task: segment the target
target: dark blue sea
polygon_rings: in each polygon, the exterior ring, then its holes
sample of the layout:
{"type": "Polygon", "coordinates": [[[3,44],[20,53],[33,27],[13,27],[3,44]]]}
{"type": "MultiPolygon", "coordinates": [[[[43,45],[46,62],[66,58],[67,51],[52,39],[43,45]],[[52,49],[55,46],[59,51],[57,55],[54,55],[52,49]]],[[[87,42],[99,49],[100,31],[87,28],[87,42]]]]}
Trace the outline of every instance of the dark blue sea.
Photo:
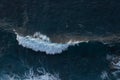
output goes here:
{"type": "Polygon", "coordinates": [[[0,0],[0,80],[120,80],[120,0],[0,0]]]}

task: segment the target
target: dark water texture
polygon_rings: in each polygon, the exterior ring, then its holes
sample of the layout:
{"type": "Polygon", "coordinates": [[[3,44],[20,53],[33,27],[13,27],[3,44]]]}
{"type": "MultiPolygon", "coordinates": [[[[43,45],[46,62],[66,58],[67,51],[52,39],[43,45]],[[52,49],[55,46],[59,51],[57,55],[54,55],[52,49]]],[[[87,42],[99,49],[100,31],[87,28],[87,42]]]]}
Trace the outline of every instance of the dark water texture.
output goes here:
{"type": "Polygon", "coordinates": [[[51,72],[57,72],[60,74],[60,78],[63,80],[102,80],[100,77],[102,71],[109,71],[108,62],[106,59],[106,55],[110,52],[107,46],[106,46],[99,42],[93,42],[85,43],[81,43],[79,46],[71,47],[66,51],[65,50],[62,54],[56,55],[47,55],[44,53],[39,52],[35,52],[29,49],[24,48],[21,46],[19,46],[15,39],[15,35],[2,31],[0,31],[1,36],[0,34],[1,44],[0,42],[1,49],[0,66],[0,70],[1,74],[3,72],[10,74],[13,73],[21,75],[23,75],[24,72],[28,70],[28,66],[35,69],[39,67],[43,67],[51,72]],[[24,62],[24,66],[23,64],[22,62],[24,62]]]}
{"type": "Polygon", "coordinates": [[[46,34],[49,33],[54,34],[59,33],[57,34],[66,33],[77,34],[90,36],[96,35],[98,36],[114,35],[119,35],[119,31],[120,27],[119,28],[120,22],[119,24],[120,16],[120,5],[120,1],[118,0],[59,0],[61,1],[55,0],[18,0],[1,0],[0,3],[0,19],[5,21],[8,22],[14,23],[17,27],[18,30],[20,29],[18,27],[22,27],[22,29],[21,31],[25,30],[26,34],[28,32],[33,32],[38,31],[42,32],[46,34]]]}
{"type": "Polygon", "coordinates": [[[93,37],[94,35],[98,37],[101,36],[109,36],[114,35],[118,37],[119,37],[120,23],[120,1],[118,0],[0,0],[0,55],[0,70],[1,74],[3,73],[7,73],[9,74],[14,73],[19,75],[23,75],[24,72],[28,70],[28,66],[31,68],[35,69],[39,67],[43,67],[52,73],[57,71],[60,75],[61,80],[102,80],[100,76],[102,71],[106,71],[110,72],[109,66],[109,62],[106,59],[106,55],[109,54],[115,54],[120,55],[119,51],[120,47],[119,43],[112,44],[112,46],[111,47],[100,42],[95,42],[91,41],[88,43],[80,43],[79,46],[69,47],[69,49],[60,54],[56,55],[46,55],[45,53],[39,52],[35,52],[29,49],[23,48],[24,47],[18,45],[15,34],[9,32],[9,29],[16,29],[19,33],[24,34],[28,34],[33,33],[37,31],[41,32],[45,34],[52,34],[50,35],[57,34],[61,35],[64,34],[68,34],[68,33],[75,36],[86,36],[93,37]],[[25,62],[24,65],[23,64],[22,66],[23,62],[25,62]]]}

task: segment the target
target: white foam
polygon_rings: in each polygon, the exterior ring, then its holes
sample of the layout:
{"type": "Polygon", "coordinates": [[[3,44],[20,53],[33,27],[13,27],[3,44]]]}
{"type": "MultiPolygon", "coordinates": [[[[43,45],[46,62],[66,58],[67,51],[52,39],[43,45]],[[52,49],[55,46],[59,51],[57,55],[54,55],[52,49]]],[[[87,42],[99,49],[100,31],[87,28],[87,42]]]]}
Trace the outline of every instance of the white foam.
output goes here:
{"type": "Polygon", "coordinates": [[[112,68],[116,69],[120,69],[120,56],[113,55],[109,55],[110,59],[108,59],[111,63],[112,68]]]}
{"type": "Polygon", "coordinates": [[[34,69],[30,69],[30,70],[23,75],[24,76],[18,76],[17,74],[11,75],[13,74],[3,74],[0,78],[0,80],[62,80],[59,78],[59,74],[52,74],[47,72],[43,69],[44,70],[41,69],[37,72],[40,74],[36,74],[33,70],[34,69]]]}
{"type": "Polygon", "coordinates": [[[16,32],[17,37],[16,38],[20,46],[21,45],[24,47],[29,48],[35,51],[47,52],[45,53],[50,54],[56,54],[61,53],[61,52],[66,50],[69,46],[73,46],[80,43],[81,42],[86,42],[84,41],[73,41],[75,42],[71,41],[70,41],[64,44],[62,43],[53,43],[49,40],[51,39],[45,35],[42,34],[38,32],[37,32],[32,36],[22,36],[17,33],[16,32]]]}
{"type": "MultiPolygon", "coordinates": [[[[120,73],[120,56],[116,55],[107,55],[107,59],[110,63],[110,69],[114,69],[110,71],[111,76],[115,78],[116,80],[120,80],[120,75],[119,77],[120,73]]],[[[108,78],[108,80],[109,80],[109,79],[108,78]]]]}
{"type": "Polygon", "coordinates": [[[102,80],[109,80],[109,77],[107,72],[105,71],[103,71],[100,77],[101,77],[102,80]]]}

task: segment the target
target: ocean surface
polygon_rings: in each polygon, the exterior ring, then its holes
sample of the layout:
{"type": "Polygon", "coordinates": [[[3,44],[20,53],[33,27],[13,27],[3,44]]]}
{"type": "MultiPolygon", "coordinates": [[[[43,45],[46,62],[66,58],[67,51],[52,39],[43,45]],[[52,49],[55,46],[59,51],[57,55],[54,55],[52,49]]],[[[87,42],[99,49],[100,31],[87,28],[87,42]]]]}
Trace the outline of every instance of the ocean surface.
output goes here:
{"type": "Polygon", "coordinates": [[[0,80],[120,80],[120,21],[120,0],[0,0],[0,80]]]}

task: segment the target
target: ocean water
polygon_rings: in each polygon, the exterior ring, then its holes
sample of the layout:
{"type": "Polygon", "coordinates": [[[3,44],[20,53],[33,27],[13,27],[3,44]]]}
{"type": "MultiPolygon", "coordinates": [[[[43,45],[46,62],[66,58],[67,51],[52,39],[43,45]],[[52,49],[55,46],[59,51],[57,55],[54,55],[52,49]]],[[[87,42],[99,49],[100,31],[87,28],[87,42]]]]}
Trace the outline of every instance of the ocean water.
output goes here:
{"type": "Polygon", "coordinates": [[[120,37],[119,31],[120,29],[119,24],[120,14],[120,0],[59,0],[61,1],[55,0],[0,0],[0,80],[119,80],[120,78],[120,41],[119,43],[120,37]]]}

